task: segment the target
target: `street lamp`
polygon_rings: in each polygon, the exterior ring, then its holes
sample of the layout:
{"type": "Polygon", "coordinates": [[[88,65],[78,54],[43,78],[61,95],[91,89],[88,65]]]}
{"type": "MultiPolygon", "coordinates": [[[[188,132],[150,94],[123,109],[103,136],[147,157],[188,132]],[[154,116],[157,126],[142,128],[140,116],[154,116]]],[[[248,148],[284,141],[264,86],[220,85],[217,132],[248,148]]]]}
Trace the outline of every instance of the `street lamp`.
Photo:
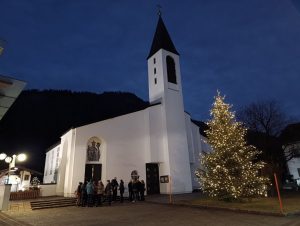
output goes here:
{"type": "Polygon", "coordinates": [[[26,154],[22,153],[17,155],[14,154],[12,157],[8,156],[4,153],[1,153],[0,156],[0,160],[5,160],[5,162],[9,164],[8,173],[7,185],[9,183],[9,179],[10,173],[11,168],[15,168],[15,164],[16,160],[20,162],[25,161],[27,157],[26,154]]]}

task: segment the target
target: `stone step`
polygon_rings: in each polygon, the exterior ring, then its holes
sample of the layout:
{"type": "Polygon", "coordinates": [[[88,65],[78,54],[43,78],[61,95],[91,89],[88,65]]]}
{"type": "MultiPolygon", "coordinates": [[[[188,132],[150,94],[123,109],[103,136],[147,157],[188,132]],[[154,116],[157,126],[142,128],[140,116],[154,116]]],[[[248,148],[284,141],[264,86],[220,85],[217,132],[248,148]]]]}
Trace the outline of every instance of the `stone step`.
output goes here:
{"type": "Polygon", "coordinates": [[[57,199],[45,200],[34,201],[30,202],[31,206],[31,209],[34,210],[40,209],[53,208],[63,207],[70,206],[75,206],[76,204],[76,198],[61,198],[57,199]]]}
{"type": "Polygon", "coordinates": [[[57,199],[53,199],[45,200],[32,201],[29,203],[34,204],[42,204],[47,203],[66,202],[72,202],[76,201],[76,198],[61,198],[57,199]]]}
{"type": "Polygon", "coordinates": [[[65,207],[74,206],[77,204],[71,203],[67,204],[67,203],[65,204],[49,205],[38,206],[32,207],[30,208],[33,210],[47,209],[52,208],[58,208],[65,207]]]}

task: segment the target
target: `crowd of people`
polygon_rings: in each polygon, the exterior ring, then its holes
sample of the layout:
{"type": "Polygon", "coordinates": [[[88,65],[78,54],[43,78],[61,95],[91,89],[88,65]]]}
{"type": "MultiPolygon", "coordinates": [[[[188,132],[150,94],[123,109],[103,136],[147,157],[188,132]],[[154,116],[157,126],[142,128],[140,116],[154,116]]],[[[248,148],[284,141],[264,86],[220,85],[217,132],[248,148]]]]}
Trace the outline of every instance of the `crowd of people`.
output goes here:
{"type": "MultiPolygon", "coordinates": [[[[124,182],[122,179],[118,182],[116,177],[111,180],[107,180],[105,187],[101,180],[95,181],[90,180],[83,183],[79,181],[79,184],[75,192],[77,199],[77,206],[87,207],[100,206],[105,202],[110,206],[112,202],[116,202],[118,197],[121,203],[125,202],[124,201],[124,195],[125,189],[124,182]],[[118,195],[118,190],[119,192],[119,198],[118,195]]],[[[130,202],[143,201],[145,200],[145,184],[143,180],[135,179],[137,180],[131,180],[128,184],[128,191],[129,195],[128,199],[130,202]]]]}

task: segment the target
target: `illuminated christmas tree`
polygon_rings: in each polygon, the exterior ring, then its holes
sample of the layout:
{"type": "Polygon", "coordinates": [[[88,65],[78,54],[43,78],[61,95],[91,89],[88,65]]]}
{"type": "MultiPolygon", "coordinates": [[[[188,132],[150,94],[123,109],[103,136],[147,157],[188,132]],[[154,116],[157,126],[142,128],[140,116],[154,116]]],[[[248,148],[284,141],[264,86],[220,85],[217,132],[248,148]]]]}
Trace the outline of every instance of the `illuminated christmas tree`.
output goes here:
{"type": "Polygon", "coordinates": [[[215,98],[211,112],[212,119],[207,123],[209,128],[206,132],[208,140],[207,142],[211,147],[213,151],[211,153],[201,156],[201,162],[203,169],[198,169],[196,173],[204,193],[205,193],[213,197],[217,197],[221,200],[235,200],[243,198],[247,198],[267,195],[267,186],[270,181],[266,178],[258,175],[259,170],[264,166],[264,163],[256,161],[256,157],[260,152],[253,146],[247,145],[245,140],[246,130],[241,123],[236,121],[234,113],[230,111],[231,107],[230,105],[224,102],[225,97],[220,96],[219,91],[218,94],[215,98]]]}

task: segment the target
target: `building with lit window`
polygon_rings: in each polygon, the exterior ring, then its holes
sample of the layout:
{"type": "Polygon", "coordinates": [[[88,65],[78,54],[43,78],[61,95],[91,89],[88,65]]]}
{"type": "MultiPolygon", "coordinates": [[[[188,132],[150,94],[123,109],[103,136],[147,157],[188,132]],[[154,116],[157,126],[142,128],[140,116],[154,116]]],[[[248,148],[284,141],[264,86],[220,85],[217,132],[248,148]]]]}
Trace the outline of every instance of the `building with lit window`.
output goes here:
{"type": "Polygon", "coordinates": [[[293,123],[295,124],[290,124],[282,131],[281,138],[283,142],[283,147],[285,155],[287,162],[288,174],[291,175],[293,180],[297,180],[296,181],[299,187],[300,185],[300,123],[293,123]]]}

